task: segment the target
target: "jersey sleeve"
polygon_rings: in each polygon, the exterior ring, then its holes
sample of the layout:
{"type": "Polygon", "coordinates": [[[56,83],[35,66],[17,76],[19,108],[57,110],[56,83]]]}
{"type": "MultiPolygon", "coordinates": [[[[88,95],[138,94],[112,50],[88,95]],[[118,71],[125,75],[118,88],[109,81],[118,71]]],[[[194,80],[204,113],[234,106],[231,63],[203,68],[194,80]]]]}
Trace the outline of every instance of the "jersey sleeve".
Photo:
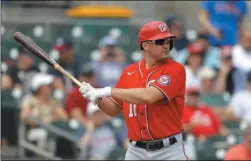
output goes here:
{"type": "Polygon", "coordinates": [[[241,7],[240,5],[241,11],[240,9],[241,13],[241,16],[246,16],[248,13],[248,7],[247,2],[243,1],[241,1],[241,7]]]}
{"type": "Polygon", "coordinates": [[[204,11],[211,12],[212,11],[213,3],[215,2],[205,0],[201,2],[200,5],[201,9],[206,10],[204,11]]]}
{"type": "MultiPolygon", "coordinates": [[[[126,83],[125,82],[124,76],[125,74],[124,75],[125,71],[126,70],[124,70],[119,79],[115,86],[115,88],[125,88],[126,83]]],[[[119,100],[113,97],[109,97],[111,100],[122,108],[122,101],[119,100]]]]}
{"type": "Polygon", "coordinates": [[[153,86],[159,89],[166,97],[169,101],[170,102],[174,97],[179,96],[184,96],[186,79],[186,75],[184,66],[180,65],[175,65],[170,69],[163,72],[162,75],[157,78],[158,79],[149,85],[149,86],[153,86]]]}

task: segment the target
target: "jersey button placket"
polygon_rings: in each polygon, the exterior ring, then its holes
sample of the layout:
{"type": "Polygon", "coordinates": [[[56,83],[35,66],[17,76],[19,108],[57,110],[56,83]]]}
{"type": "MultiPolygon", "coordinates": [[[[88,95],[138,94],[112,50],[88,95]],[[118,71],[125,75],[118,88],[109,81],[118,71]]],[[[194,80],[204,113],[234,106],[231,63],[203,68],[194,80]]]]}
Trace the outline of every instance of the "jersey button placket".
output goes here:
{"type": "Polygon", "coordinates": [[[146,126],[145,110],[144,108],[141,108],[139,112],[139,120],[141,125],[141,129],[143,136],[144,140],[145,139],[148,137],[147,132],[147,127],[146,129],[147,124],[146,126]]]}

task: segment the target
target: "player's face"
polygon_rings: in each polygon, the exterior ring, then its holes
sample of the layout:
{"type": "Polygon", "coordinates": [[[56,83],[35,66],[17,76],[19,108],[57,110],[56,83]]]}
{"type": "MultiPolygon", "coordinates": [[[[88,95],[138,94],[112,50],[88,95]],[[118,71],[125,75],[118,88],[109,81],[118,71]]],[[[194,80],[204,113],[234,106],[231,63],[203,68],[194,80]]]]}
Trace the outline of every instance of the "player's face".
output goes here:
{"type": "Polygon", "coordinates": [[[42,94],[47,95],[49,96],[51,92],[51,85],[42,85],[40,88],[40,93],[44,93],[42,94]]]}
{"type": "Polygon", "coordinates": [[[193,67],[198,68],[202,65],[203,59],[202,55],[196,54],[191,54],[188,58],[188,65],[193,67]]]}
{"type": "Polygon", "coordinates": [[[163,59],[168,58],[170,49],[170,45],[171,39],[169,38],[164,38],[166,39],[162,39],[150,41],[143,42],[146,43],[142,45],[144,45],[144,48],[154,59],[159,60],[163,59]]]}
{"type": "Polygon", "coordinates": [[[186,97],[186,104],[192,106],[196,107],[198,105],[200,98],[200,97],[199,93],[191,93],[193,94],[188,94],[186,97]]]}

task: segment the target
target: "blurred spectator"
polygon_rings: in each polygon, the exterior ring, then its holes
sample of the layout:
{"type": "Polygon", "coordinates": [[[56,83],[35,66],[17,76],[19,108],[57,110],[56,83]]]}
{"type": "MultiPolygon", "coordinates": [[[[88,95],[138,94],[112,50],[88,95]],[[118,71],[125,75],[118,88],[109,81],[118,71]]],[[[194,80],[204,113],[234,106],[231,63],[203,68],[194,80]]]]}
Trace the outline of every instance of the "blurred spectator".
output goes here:
{"type": "MultiPolygon", "coordinates": [[[[86,126],[87,121],[86,110],[88,102],[88,100],[83,97],[79,91],[79,87],[75,86],[72,89],[66,96],[65,108],[67,112],[70,117],[79,121],[82,125],[86,126]]],[[[78,75],[78,80],[81,82],[85,82],[90,84],[95,87],[99,87],[95,84],[96,82],[94,72],[90,64],[85,64],[87,65],[84,65],[82,70],[78,75]]]]}
{"type": "Polygon", "coordinates": [[[186,88],[192,87],[196,87],[195,86],[200,88],[201,80],[198,74],[200,69],[201,69],[203,64],[204,58],[203,51],[202,47],[199,44],[195,43],[191,43],[188,48],[189,54],[187,61],[187,65],[185,66],[186,74],[186,88]]]}
{"type": "Polygon", "coordinates": [[[100,59],[97,61],[93,62],[94,71],[96,76],[97,84],[102,87],[109,86],[114,86],[116,82],[120,76],[122,72],[125,67],[125,57],[124,52],[118,45],[116,40],[110,37],[107,37],[103,43],[105,46],[99,50],[100,55],[100,59]]]}
{"type": "Polygon", "coordinates": [[[169,27],[172,34],[176,35],[176,39],[174,39],[174,46],[173,50],[174,49],[178,52],[185,48],[189,44],[189,40],[187,38],[185,34],[185,30],[184,25],[179,19],[177,16],[169,16],[166,21],[166,23],[169,27]]]}
{"type": "Polygon", "coordinates": [[[1,90],[5,90],[13,88],[13,82],[10,76],[4,73],[1,73],[1,90]]]}
{"type": "MultiPolygon", "coordinates": [[[[191,43],[195,43],[201,45],[204,57],[204,62],[203,66],[207,66],[213,68],[220,68],[220,49],[216,47],[211,46],[208,41],[208,39],[205,35],[199,34],[201,35],[198,35],[194,42],[191,43]]],[[[180,51],[177,57],[174,57],[175,60],[183,64],[187,61],[187,58],[189,54],[189,50],[188,47],[180,51]]]]}
{"type": "Polygon", "coordinates": [[[246,76],[244,71],[238,68],[233,66],[232,57],[232,48],[229,46],[223,46],[221,49],[221,68],[220,68],[218,76],[216,86],[217,84],[217,93],[222,93],[227,92],[232,95],[233,94],[237,92],[241,91],[245,89],[246,76]]]}
{"type": "Polygon", "coordinates": [[[238,42],[239,38],[240,37],[244,36],[244,32],[246,25],[245,21],[247,14],[248,10],[246,1],[206,1],[206,0],[201,2],[201,10],[199,13],[199,20],[202,26],[202,30],[205,30],[208,35],[209,33],[209,41],[211,45],[217,46],[234,45],[238,42]]]}
{"type": "Polygon", "coordinates": [[[48,124],[54,121],[61,120],[66,120],[67,118],[66,112],[65,112],[61,103],[57,101],[52,98],[51,97],[52,88],[51,85],[54,79],[54,77],[50,75],[39,73],[41,74],[36,74],[32,80],[31,85],[33,94],[29,95],[26,96],[21,104],[21,107],[20,118],[24,121],[29,125],[30,129],[28,132],[28,140],[33,142],[37,142],[38,146],[41,148],[45,148],[45,144],[47,139],[47,134],[46,130],[43,129],[36,125],[33,121],[28,118],[32,118],[37,119],[43,124],[48,124]]]}
{"type": "Polygon", "coordinates": [[[19,53],[16,64],[15,65],[10,67],[6,74],[13,80],[11,80],[13,83],[14,87],[18,87],[22,89],[23,89],[24,94],[30,93],[29,92],[29,86],[31,83],[32,77],[37,73],[41,71],[35,66],[33,56],[29,53],[30,52],[23,47],[22,47],[19,49],[19,53]]]}
{"type": "MultiPolygon", "coordinates": [[[[79,72],[80,67],[80,60],[78,60],[75,56],[74,58],[73,49],[73,45],[71,41],[65,39],[62,44],[58,44],[54,46],[54,49],[58,51],[59,53],[59,58],[58,62],[65,70],[71,74],[76,77],[79,72]]],[[[62,80],[67,91],[71,90],[72,88],[73,83],[68,78],[64,76],[59,72],[53,68],[49,68],[49,69],[48,73],[54,75],[62,80]]]]}
{"type": "Polygon", "coordinates": [[[186,92],[186,96],[184,109],[183,114],[183,119],[185,132],[190,133],[196,137],[196,138],[204,140],[208,137],[219,135],[226,135],[228,132],[214,112],[213,113],[212,107],[200,103],[200,92],[198,88],[188,88],[186,92]]]}
{"type": "Polygon", "coordinates": [[[233,62],[234,66],[239,68],[242,69],[247,72],[247,71],[251,70],[251,31],[248,31],[240,38],[240,42],[233,47],[233,62]]]}
{"type": "Polygon", "coordinates": [[[250,123],[251,123],[251,85],[251,70],[250,70],[247,75],[247,78],[246,89],[233,95],[229,104],[229,108],[227,109],[225,114],[223,115],[225,118],[225,120],[237,120],[246,121],[250,123]]]}
{"type": "Polygon", "coordinates": [[[225,155],[224,160],[251,160],[251,125],[249,125],[243,132],[244,142],[240,144],[236,145],[234,145],[228,149],[225,155]]]}
{"type": "Polygon", "coordinates": [[[207,67],[203,67],[199,72],[198,74],[201,80],[200,92],[204,94],[212,94],[217,93],[216,80],[217,72],[212,68],[207,67]]]}
{"type": "Polygon", "coordinates": [[[90,102],[87,106],[87,115],[90,119],[86,131],[82,137],[81,142],[83,153],[85,153],[87,149],[87,157],[88,159],[99,160],[103,160],[108,158],[112,151],[116,148],[117,144],[116,137],[114,131],[110,127],[105,124],[106,118],[105,114],[99,109],[99,107],[90,102]]]}

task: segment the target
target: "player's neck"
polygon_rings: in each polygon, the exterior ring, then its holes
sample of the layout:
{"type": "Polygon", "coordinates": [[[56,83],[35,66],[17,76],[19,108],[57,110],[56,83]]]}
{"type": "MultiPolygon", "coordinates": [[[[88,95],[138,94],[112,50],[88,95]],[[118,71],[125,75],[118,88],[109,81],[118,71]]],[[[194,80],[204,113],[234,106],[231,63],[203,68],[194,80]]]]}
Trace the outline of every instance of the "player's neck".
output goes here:
{"type": "Polygon", "coordinates": [[[153,60],[149,59],[145,59],[145,61],[146,69],[150,69],[156,66],[157,64],[157,62],[153,60]]]}
{"type": "Polygon", "coordinates": [[[161,60],[157,60],[155,59],[149,55],[147,57],[145,54],[144,58],[145,60],[146,69],[150,69],[156,67],[156,66],[164,63],[165,62],[167,61],[165,59],[161,60]]]}
{"type": "Polygon", "coordinates": [[[45,102],[43,103],[48,102],[49,102],[50,98],[50,96],[49,98],[47,94],[40,94],[36,96],[38,100],[39,99],[41,102],[45,102]]]}

